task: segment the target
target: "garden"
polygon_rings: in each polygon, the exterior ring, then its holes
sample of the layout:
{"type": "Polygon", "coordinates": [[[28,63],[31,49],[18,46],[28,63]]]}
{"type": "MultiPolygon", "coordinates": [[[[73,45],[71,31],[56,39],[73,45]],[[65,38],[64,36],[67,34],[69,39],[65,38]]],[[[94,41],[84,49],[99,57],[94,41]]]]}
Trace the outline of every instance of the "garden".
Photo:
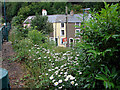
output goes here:
{"type": "Polygon", "coordinates": [[[120,87],[120,69],[119,71],[120,63],[120,50],[119,52],[120,44],[120,14],[119,12],[120,6],[117,4],[109,6],[110,5],[105,3],[105,8],[103,8],[98,13],[94,11],[90,12],[92,14],[92,18],[90,20],[82,22],[80,27],[83,33],[79,33],[82,37],[82,38],[81,42],[79,42],[72,48],[56,47],[54,42],[52,42],[48,39],[49,37],[39,30],[37,30],[37,26],[36,26],[29,28],[23,27],[21,26],[23,25],[15,23],[18,18],[17,19],[13,18],[12,23],[12,30],[10,35],[9,38],[12,43],[14,49],[16,53],[15,57],[11,60],[14,60],[22,63],[29,73],[22,79],[26,82],[25,88],[30,88],[51,89],[84,89],[82,88],[91,89],[119,89],[120,87]]]}

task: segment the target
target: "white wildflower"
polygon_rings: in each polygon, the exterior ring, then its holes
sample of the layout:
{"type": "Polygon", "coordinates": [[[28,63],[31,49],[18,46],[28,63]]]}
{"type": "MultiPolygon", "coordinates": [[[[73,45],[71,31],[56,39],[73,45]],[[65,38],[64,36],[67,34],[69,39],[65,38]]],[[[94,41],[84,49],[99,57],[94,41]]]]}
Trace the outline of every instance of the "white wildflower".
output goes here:
{"type": "Polygon", "coordinates": [[[49,51],[46,53],[51,53],[49,51]]]}
{"type": "Polygon", "coordinates": [[[64,75],[65,78],[67,75],[64,75]]]}
{"type": "Polygon", "coordinates": [[[58,67],[55,67],[55,69],[58,69],[58,67]]]}
{"type": "Polygon", "coordinates": [[[38,54],[40,52],[38,51],[35,53],[38,54]]]}
{"type": "Polygon", "coordinates": [[[43,57],[46,58],[48,57],[43,57]]]}
{"type": "Polygon", "coordinates": [[[57,81],[60,83],[62,83],[62,80],[57,81]]]}
{"type": "Polygon", "coordinates": [[[63,74],[63,72],[60,72],[60,74],[63,74]]]}
{"type": "Polygon", "coordinates": [[[68,78],[67,78],[63,81],[68,81],[68,78]]]}
{"type": "Polygon", "coordinates": [[[51,69],[48,69],[48,71],[51,71],[51,69]]]}
{"type": "Polygon", "coordinates": [[[57,82],[55,82],[54,85],[56,86],[60,83],[57,82]]]}
{"type": "Polygon", "coordinates": [[[37,58],[40,59],[41,59],[41,57],[37,58]]]}
{"type": "Polygon", "coordinates": [[[79,74],[83,74],[81,73],[83,72],[79,71],[78,70],[79,74]]]}
{"type": "Polygon", "coordinates": [[[61,89],[62,89],[62,85],[61,87],[58,88],[61,89]]]}
{"type": "Polygon", "coordinates": [[[68,72],[63,73],[66,75],[67,73],[68,72]]]}
{"type": "Polygon", "coordinates": [[[51,76],[50,79],[51,80],[55,77],[51,76]]]}
{"type": "Polygon", "coordinates": [[[48,73],[45,74],[48,75],[48,73]]]}
{"type": "Polygon", "coordinates": [[[71,78],[70,76],[70,80],[74,80],[76,78],[72,76],[71,78]]]}
{"type": "Polygon", "coordinates": [[[41,48],[36,48],[39,49],[41,48]]]}
{"type": "Polygon", "coordinates": [[[71,81],[72,86],[74,83],[74,81],[71,81]]]}
{"type": "Polygon", "coordinates": [[[58,75],[59,78],[61,75],[58,75]]]}
{"type": "Polygon", "coordinates": [[[78,65],[78,63],[75,64],[78,65]]]}
{"type": "Polygon", "coordinates": [[[79,84],[77,83],[74,85],[77,86],[79,84]]]}
{"type": "Polygon", "coordinates": [[[55,81],[56,80],[52,80],[53,84],[55,81]]]}

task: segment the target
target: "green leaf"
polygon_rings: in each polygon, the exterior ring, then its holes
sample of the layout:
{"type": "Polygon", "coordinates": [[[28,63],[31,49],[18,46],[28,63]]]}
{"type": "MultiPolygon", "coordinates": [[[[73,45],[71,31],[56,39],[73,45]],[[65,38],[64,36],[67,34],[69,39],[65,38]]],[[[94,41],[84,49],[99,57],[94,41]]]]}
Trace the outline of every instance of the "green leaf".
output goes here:
{"type": "Polygon", "coordinates": [[[86,88],[90,86],[90,84],[86,84],[83,88],[86,88]]]}
{"type": "Polygon", "coordinates": [[[75,26],[74,27],[79,28],[81,27],[77,25],[73,25],[75,26]]]}
{"type": "Polygon", "coordinates": [[[114,38],[120,37],[120,35],[118,34],[114,35],[111,36],[114,38]]]}
{"type": "Polygon", "coordinates": [[[115,85],[113,85],[115,84],[111,82],[112,83],[110,83],[112,87],[113,89],[115,85]]]}
{"type": "Polygon", "coordinates": [[[95,81],[93,84],[93,88],[95,88],[95,81]]]}
{"type": "Polygon", "coordinates": [[[104,85],[107,90],[108,86],[107,82],[104,82],[104,85]]]}
{"type": "Polygon", "coordinates": [[[97,74],[95,78],[99,80],[106,81],[108,81],[108,78],[103,74],[97,74]]]}
{"type": "Polygon", "coordinates": [[[86,52],[91,53],[93,53],[94,57],[96,57],[97,53],[95,50],[89,50],[86,52]]]}

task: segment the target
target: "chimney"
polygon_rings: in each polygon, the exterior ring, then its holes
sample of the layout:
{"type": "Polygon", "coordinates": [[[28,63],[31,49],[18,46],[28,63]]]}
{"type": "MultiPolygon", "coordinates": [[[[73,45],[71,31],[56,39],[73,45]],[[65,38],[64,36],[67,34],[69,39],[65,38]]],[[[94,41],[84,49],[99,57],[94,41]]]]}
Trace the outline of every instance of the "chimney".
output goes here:
{"type": "Polygon", "coordinates": [[[44,9],[42,9],[42,16],[43,16],[47,15],[47,11],[44,9]]]}
{"type": "Polygon", "coordinates": [[[74,14],[73,10],[71,10],[70,15],[73,16],[74,14]]]}

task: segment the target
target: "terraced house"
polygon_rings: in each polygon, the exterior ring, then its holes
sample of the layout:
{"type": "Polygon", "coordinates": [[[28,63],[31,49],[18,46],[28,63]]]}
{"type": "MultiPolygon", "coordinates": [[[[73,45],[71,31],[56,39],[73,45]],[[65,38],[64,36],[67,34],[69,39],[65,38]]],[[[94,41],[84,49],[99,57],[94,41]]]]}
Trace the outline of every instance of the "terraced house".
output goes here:
{"type": "MultiPolygon", "coordinates": [[[[62,14],[52,15],[48,15],[47,14],[47,11],[43,9],[42,12],[43,17],[45,15],[47,15],[47,17],[48,17],[48,21],[51,23],[53,23],[53,29],[54,29],[52,33],[50,33],[49,39],[55,41],[57,46],[65,47],[69,47],[74,45],[76,42],[76,41],[80,41],[81,40],[81,36],[76,34],[79,32],[80,32],[80,28],[74,26],[76,25],[80,26],[83,19],[83,14],[74,14],[74,12],[73,11],[69,12],[71,13],[66,15],[62,14]],[[67,40],[67,41],[65,44],[64,41],[67,40]]],[[[30,27],[31,22],[31,18],[32,19],[36,16],[30,16],[25,20],[23,25],[26,26],[27,24],[27,27],[30,27]],[[28,22],[30,23],[25,23],[28,22]]],[[[89,13],[87,16],[88,20],[91,16],[89,13]]]]}

